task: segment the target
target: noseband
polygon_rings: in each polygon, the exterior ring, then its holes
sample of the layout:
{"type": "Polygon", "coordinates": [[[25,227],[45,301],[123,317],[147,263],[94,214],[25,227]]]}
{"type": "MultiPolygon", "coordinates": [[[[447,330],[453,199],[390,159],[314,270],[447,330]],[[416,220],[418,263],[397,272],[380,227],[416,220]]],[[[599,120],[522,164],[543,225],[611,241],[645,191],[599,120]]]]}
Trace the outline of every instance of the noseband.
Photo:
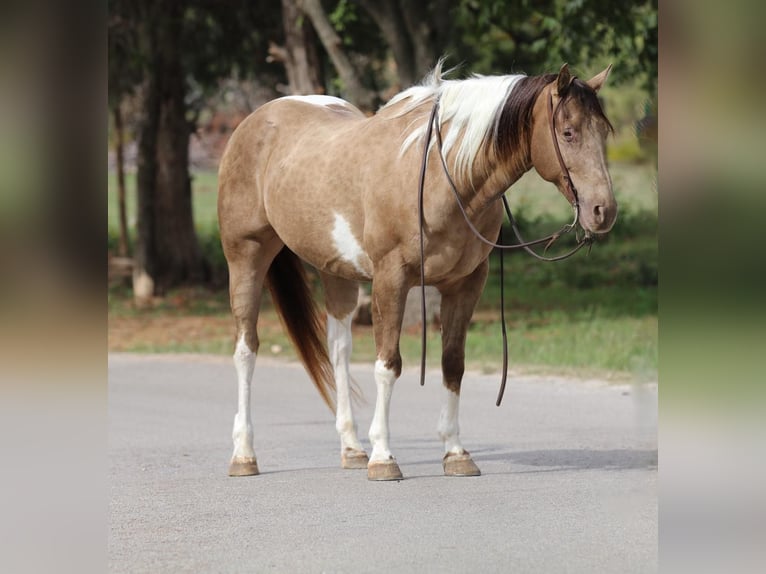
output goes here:
{"type": "MultiPolygon", "coordinates": [[[[565,187],[564,195],[573,207],[574,219],[572,223],[565,225],[558,231],[543,238],[531,241],[524,241],[504,193],[502,199],[504,209],[516,237],[519,243],[506,245],[487,240],[470,220],[461,200],[456,184],[450,175],[443,151],[443,142],[438,117],[439,101],[438,96],[433,105],[428,122],[425,138],[418,191],[421,295],[422,347],[420,384],[424,386],[425,378],[426,345],[425,271],[424,256],[424,221],[423,194],[429,148],[435,125],[436,140],[443,171],[455,197],[458,206],[468,226],[477,239],[487,245],[500,250],[501,321],[503,342],[503,367],[501,384],[496,403],[497,407],[501,404],[506,384],[508,360],[508,349],[506,325],[504,313],[504,270],[503,255],[505,250],[522,248],[536,258],[545,261],[557,261],[565,259],[573,255],[585,245],[591,246],[593,240],[587,231],[573,249],[562,255],[551,257],[544,256],[548,249],[559,237],[575,229],[579,221],[579,200],[577,191],[562,155],[557,137],[555,118],[564,99],[562,96],[554,108],[552,90],[548,93],[548,109],[550,130],[554,148],[564,181],[565,187]],[[542,243],[546,244],[542,255],[535,252],[531,247],[542,243]]],[[[502,243],[502,225],[497,239],[502,243]]]]}

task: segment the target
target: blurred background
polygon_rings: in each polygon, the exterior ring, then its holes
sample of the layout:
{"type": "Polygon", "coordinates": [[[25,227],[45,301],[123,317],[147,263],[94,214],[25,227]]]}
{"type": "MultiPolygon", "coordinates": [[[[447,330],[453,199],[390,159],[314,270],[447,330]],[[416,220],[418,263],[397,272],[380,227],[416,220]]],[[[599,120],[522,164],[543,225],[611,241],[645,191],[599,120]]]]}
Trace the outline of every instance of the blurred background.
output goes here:
{"type": "MultiPolygon", "coordinates": [[[[427,2],[339,0],[137,2],[115,0],[109,3],[108,249],[109,257],[109,349],[115,351],[232,353],[234,332],[228,309],[227,271],[219,240],[216,215],[217,165],[230,135],[241,120],[266,101],[283,95],[321,93],[344,97],[370,115],[395,94],[419,81],[444,55],[455,79],[472,74],[543,73],[557,71],[565,61],[578,76],[588,79],[611,63],[614,67],[601,99],[616,130],[607,147],[621,219],[609,238],[594,247],[592,254],[557,264],[539,264],[522,253],[509,255],[505,269],[511,337],[511,358],[515,371],[560,372],[626,381],[656,381],[657,375],[657,9],[656,2],[431,0],[427,2]]],[[[571,217],[569,206],[554,187],[531,172],[508,193],[527,237],[551,233],[571,217]]],[[[492,273],[469,335],[467,358],[471,367],[495,371],[501,363],[498,254],[493,254],[492,273]]],[[[259,326],[262,354],[293,358],[292,350],[267,299],[259,326]]],[[[374,360],[374,345],[366,312],[355,322],[354,361],[374,360]]],[[[405,363],[419,357],[418,323],[407,320],[402,344],[405,363]]],[[[429,361],[439,365],[438,302],[431,317],[429,361]]]]}

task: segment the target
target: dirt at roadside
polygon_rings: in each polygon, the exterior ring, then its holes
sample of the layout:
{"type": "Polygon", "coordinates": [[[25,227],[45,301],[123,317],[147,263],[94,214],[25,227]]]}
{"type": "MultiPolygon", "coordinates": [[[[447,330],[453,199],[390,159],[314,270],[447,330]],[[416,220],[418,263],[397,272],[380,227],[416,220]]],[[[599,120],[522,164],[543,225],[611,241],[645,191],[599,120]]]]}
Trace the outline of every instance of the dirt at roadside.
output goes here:
{"type": "Polygon", "coordinates": [[[172,317],[110,317],[108,328],[108,351],[127,351],[142,348],[146,350],[177,345],[187,345],[191,347],[207,344],[212,340],[220,340],[223,345],[229,343],[232,349],[235,342],[235,328],[231,317],[201,316],[176,316],[172,317]]]}

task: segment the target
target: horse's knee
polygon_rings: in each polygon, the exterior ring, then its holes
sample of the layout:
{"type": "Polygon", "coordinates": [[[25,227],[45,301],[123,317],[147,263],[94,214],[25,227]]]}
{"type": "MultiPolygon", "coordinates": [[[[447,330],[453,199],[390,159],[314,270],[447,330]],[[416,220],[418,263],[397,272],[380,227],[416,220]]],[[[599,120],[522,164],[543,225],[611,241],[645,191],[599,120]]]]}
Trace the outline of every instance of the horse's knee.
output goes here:
{"type": "Polygon", "coordinates": [[[375,371],[376,380],[390,384],[392,384],[398,379],[401,374],[402,366],[402,361],[401,356],[397,353],[396,355],[387,359],[378,359],[375,364],[375,371]]]}
{"type": "Polygon", "coordinates": [[[234,353],[234,359],[236,363],[248,363],[254,359],[259,347],[259,340],[257,334],[254,332],[245,332],[240,334],[240,337],[238,338],[234,353]]]}

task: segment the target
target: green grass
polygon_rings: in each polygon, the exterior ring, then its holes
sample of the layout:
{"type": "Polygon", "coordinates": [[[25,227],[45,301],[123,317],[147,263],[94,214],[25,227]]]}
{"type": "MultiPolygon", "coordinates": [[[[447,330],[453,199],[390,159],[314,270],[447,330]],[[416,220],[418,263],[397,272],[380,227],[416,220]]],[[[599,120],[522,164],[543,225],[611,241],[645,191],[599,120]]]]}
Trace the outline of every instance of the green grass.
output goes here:
{"type": "MultiPolygon", "coordinates": [[[[196,225],[204,226],[217,226],[217,173],[212,170],[192,173],[192,191],[193,211],[196,225]]],[[[118,228],[117,182],[115,173],[109,171],[108,178],[108,227],[110,231],[115,233],[118,228]]],[[[133,233],[136,221],[136,178],[135,173],[126,173],[126,203],[128,223],[133,233]]]]}
{"type": "MultiPolygon", "coordinates": [[[[520,252],[506,255],[505,287],[511,368],[518,372],[553,372],[578,376],[595,376],[618,380],[657,380],[657,287],[658,281],[656,172],[653,165],[614,163],[610,168],[621,215],[607,239],[597,242],[588,256],[583,252],[568,260],[555,263],[541,263],[520,252]]],[[[228,299],[226,291],[197,288],[174,291],[149,310],[134,309],[127,287],[112,286],[109,291],[109,316],[116,321],[122,318],[193,317],[229,318],[228,299]]],[[[549,233],[571,219],[571,210],[556,189],[532,172],[519,181],[509,196],[514,212],[528,238],[549,233]]],[[[492,254],[489,280],[467,338],[466,359],[469,368],[495,372],[501,365],[501,340],[498,309],[500,292],[497,254],[492,254]]],[[[210,261],[226,272],[218,238],[216,215],[216,173],[198,173],[193,179],[194,216],[202,248],[210,261]]],[[[191,341],[182,334],[167,337],[162,345],[136,342],[129,350],[137,352],[199,352],[229,355],[233,348],[234,332],[227,327],[191,341]]],[[[259,328],[262,354],[270,355],[273,346],[280,347],[279,357],[296,358],[266,295],[259,328]]],[[[370,328],[355,328],[353,361],[372,362],[376,356],[370,328]]],[[[402,333],[401,348],[405,366],[417,367],[420,355],[420,334],[402,333]]],[[[114,177],[109,175],[109,242],[114,245],[117,225],[114,177]]],[[[437,368],[440,363],[440,340],[437,332],[428,329],[428,367],[437,368]]],[[[128,211],[131,222],[135,216],[135,177],[128,176],[128,211]]]]}
{"type": "MultiPolygon", "coordinates": [[[[561,220],[561,224],[570,222],[572,217],[572,209],[555,187],[544,180],[532,169],[523,176],[512,188],[508,196],[514,215],[520,213],[523,219],[552,218],[561,220]]],[[[647,212],[656,214],[658,206],[658,198],[656,182],[656,170],[652,164],[615,163],[608,166],[612,178],[614,194],[621,211],[627,211],[632,213],[647,212]]]]}
{"type": "MultiPolygon", "coordinates": [[[[552,313],[529,321],[523,316],[508,323],[509,368],[517,372],[534,373],[555,373],[586,377],[591,376],[623,381],[628,380],[646,381],[657,380],[657,316],[638,317],[600,317],[597,310],[591,309],[592,314],[588,319],[574,320],[568,316],[552,313]]],[[[474,321],[469,330],[466,345],[466,368],[488,372],[498,372],[502,365],[502,342],[500,322],[495,319],[474,321]]],[[[416,367],[420,364],[421,344],[420,335],[406,333],[401,336],[400,346],[405,367],[416,367]]],[[[371,362],[375,360],[374,346],[371,337],[363,337],[355,336],[353,360],[371,362]]],[[[427,363],[429,368],[436,368],[440,365],[441,341],[438,332],[429,329],[427,343],[427,363]]]]}
{"type": "MultiPolygon", "coordinates": [[[[582,306],[577,310],[574,301],[568,301],[571,307],[558,305],[540,308],[530,301],[519,307],[509,302],[507,311],[510,366],[515,372],[568,374],[575,376],[596,376],[613,380],[655,380],[657,375],[657,316],[651,313],[621,314],[615,312],[613,307],[601,305],[600,296],[615,297],[609,289],[604,288],[588,293],[577,293],[582,306]]],[[[115,321],[126,317],[138,318],[143,321],[160,317],[225,317],[229,326],[228,301],[225,292],[196,290],[190,297],[186,291],[184,299],[192,304],[177,304],[175,291],[151,310],[133,309],[129,291],[111,289],[109,300],[110,317],[115,321]]],[[[469,369],[491,372],[499,370],[502,362],[501,328],[498,316],[485,311],[478,313],[469,330],[466,347],[466,362],[469,369]]],[[[231,355],[234,342],[233,325],[226,329],[212,329],[202,337],[187,338],[182,330],[168,333],[160,344],[142,341],[135,342],[128,350],[132,352],[155,353],[201,353],[231,355]]],[[[270,302],[266,300],[263,306],[259,328],[262,355],[295,360],[296,356],[270,302]],[[271,349],[276,346],[279,350],[276,355],[271,349]]],[[[372,363],[376,357],[371,327],[355,327],[352,361],[372,363]]],[[[419,366],[421,348],[420,334],[410,331],[402,334],[400,344],[405,367],[419,366]]],[[[429,368],[437,368],[440,364],[441,343],[439,333],[430,325],[427,335],[427,359],[429,368]]],[[[650,300],[655,296],[649,291],[646,295],[650,300]]]]}

